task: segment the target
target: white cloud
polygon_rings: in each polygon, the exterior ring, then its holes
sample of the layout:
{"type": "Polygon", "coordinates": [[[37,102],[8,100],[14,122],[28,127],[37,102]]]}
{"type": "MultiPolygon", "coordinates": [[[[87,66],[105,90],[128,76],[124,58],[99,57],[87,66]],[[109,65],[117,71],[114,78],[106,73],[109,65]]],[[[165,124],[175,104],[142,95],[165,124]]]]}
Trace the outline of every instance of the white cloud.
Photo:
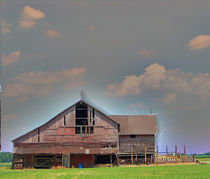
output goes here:
{"type": "Polygon", "coordinates": [[[9,28],[10,24],[8,24],[3,20],[1,20],[1,30],[2,34],[6,34],[10,33],[10,32],[9,28]]]}
{"type": "Polygon", "coordinates": [[[165,101],[166,103],[170,101],[175,100],[178,94],[192,95],[204,99],[210,99],[210,75],[202,73],[194,74],[189,72],[185,72],[177,69],[171,70],[173,69],[166,70],[165,67],[158,64],[152,64],[146,68],[145,72],[139,76],[132,75],[130,76],[126,76],[124,80],[121,82],[110,84],[107,86],[106,93],[112,96],[116,96],[121,97],[129,95],[147,95],[151,94],[159,96],[167,94],[165,97],[165,101]]]}
{"type": "Polygon", "coordinates": [[[60,32],[57,32],[53,30],[49,30],[46,32],[46,36],[51,37],[53,38],[58,37],[60,36],[60,32]]]}
{"type": "Polygon", "coordinates": [[[84,82],[83,77],[86,71],[86,68],[74,68],[72,69],[63,69],[60,71],[46,71],[48,72],[39,71],[23,73],[17,76],[9,83],[5,85],[5,87],[4,91],[5,91],[4,95],[8,97],[16,97],[18,101],[23,101],[27,100],[29,96],[43,96],[47,95],[51,93],[56,89],[69,90],[75,89],[77,88],[85,85],[85,80],[84,82]]]}
{"type": "Polygon", "coordinates": [[[145,58],[149,58],[153,57],[156,52],[155,50],[149,50],[145,48],[144,48],[139,51],[140,55],[144,56],[145,58]]]}
{"type": "Polygon", "coordinates": [[[210,35],[199,35],[197,36],[190,41],[187,46],[188,46],[189,49],[194,50],[199,50],[204,49],[210,47],[210,35]]]}
{"type": "Polygon", "coordinates": [[[21,53],[19,52],[21,51],[15,51],[17,52],[12,52],[12,53],[6,56],[7,55],[2,55],[2,65],[5,66],[6,66],[15,62],[19,59],[21,53]]]}
{"type": "Polygon", "coordinates": [[[45,14],[39,10],[32,8],[28,6],[25,6],[21,13],[20,21],[19,23],[19,27],[23,27],[21,28],[27,29],[31,28],[38,22],[35,22],[39,19],[41,19],[45,17],[45,14]]]}

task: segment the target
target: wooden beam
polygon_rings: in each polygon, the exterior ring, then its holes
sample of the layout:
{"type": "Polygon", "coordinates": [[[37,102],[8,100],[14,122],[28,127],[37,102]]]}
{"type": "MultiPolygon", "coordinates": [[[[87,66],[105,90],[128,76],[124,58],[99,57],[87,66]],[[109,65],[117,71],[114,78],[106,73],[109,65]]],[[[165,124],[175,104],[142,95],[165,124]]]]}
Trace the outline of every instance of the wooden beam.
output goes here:
{"type": "Polygon", "coordinates": [[[146,144],[145,146],[145,166],[147,163],[147,154],[146,151],[147,153],[146,148],[146,144]]]}
{"type": "Polygon", "coordinates": [[[133,146],[131,144],[131,164],[133,165],[134,164],[133,157],[133,146]]]}

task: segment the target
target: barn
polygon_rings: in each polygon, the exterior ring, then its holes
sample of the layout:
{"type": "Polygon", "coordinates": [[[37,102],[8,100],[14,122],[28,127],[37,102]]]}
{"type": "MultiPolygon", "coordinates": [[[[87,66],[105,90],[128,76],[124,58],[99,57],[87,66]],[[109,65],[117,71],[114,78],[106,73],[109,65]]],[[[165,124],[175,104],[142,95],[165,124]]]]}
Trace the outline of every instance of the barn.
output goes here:
{"type": "Polygon", "coordinates": [[[146,159],[154,159],[155,149],[155,142],[156,128],[155,115],[107,115],[97,109],[83,100],[81,100],[69,107],[44,124],[25,134],[13,140],[13,168],[50,168],[56,166],[63,166],[68,168],[87,167],[92,167],[98,164],[119,164],[127,161],[131,163],[135,160],[146,159]]]}

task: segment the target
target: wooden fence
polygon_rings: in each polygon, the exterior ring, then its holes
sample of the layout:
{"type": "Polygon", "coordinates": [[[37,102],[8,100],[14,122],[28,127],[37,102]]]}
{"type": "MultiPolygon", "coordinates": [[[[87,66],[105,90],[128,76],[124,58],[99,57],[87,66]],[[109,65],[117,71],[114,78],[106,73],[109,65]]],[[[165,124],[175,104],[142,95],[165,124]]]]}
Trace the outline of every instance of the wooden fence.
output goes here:
{"type": "Polygon", "coordinates": [[[184,146],[184,153],[178,153],[177,145],[175,145],[175,151],[173,152],[168,152],[168,146],[166,146],[166,151],[164,152],[159,152],[158,147],[157,145],[156,148],[156,153],[155,151],[154,155],[149,155],[147,154],[147,150],[145,147],[145,151],[144,155],[139,156],[136,154],[131,152],[130,157],[123,157],[123,156],[118,158],[118,163],[119,165],[123,165],[138,164],[136,165],[145,164],[147,165],[152,164],[156,164],[175,163],[181,163],[194,162],[194,156],[192,155],[187,155],[186,152],[186,146],[184,146]]]}

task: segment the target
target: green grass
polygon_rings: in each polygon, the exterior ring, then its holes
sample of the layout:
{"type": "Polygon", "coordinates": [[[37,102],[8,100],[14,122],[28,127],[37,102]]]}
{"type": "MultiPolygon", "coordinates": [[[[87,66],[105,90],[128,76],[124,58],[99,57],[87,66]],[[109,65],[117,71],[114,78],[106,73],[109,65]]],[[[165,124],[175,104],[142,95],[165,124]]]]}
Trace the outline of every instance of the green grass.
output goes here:
{"type": "Polygon", "coordinates": [[[210,162],[210,157],[209,156],[207,157],[195,157],[195,160],[199,160],[201,162],[210,162]]]}
{"type": "Polygon", "coordinates": [[[123,167],[103,168],[69,169],[38,169],[14,170],[10,169],[10,164],[0,164],[0,178],[5,179],[58,179],[67,179],[71,178],[78,179],[97,179],[95,178],[104,179],[125,179],[129,178],[136,179],[147,178],[158,179],[166,179],[170,178],[175,179],[194,179],[202,178],[206,179],[210,178],[210,165],[188,165],[152,166],[130,167],[123,167]]]}

